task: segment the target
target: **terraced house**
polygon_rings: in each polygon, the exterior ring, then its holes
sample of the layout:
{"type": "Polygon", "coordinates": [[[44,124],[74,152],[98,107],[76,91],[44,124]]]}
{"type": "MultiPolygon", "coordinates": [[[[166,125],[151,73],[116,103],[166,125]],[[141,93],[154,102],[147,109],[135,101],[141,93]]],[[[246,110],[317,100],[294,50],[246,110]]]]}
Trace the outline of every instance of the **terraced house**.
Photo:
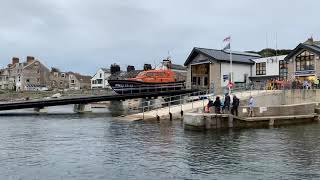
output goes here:
{"type": "Polygon", "coordinates": [[[55,68],[51,68],[50,74],[49,76],[50,82],[49,89],[52,90],[60,89],[61,90],[68,89],[69,87],[69,73],[65,72],[61,72],[59,69],[55,68]]]}
{"type": "Polygon", "coordinates": [[[90,89],[91,87],[91,79],[92,77],[90,76],[82,75],[78,73],[70,72],[68,72],[69,78],[69,89],[75,90],[86,89],[90,89]]]}
{"type": "Polygon", "coordinates": [[[8,65],[7,69],[9,77],[8,82],[8,89],[19,91],[43,90],[47,88],[49,80],[49,69],[43,64],[38,60],[31,56],[28,56],[25,62],[20,62],[19,58],[14,57],[13,59],[12,57],[12,62],[8,65]]]}
{"type": "Polygon", "coordinates": [[[0,90],[4,90],[8,89],[9,81],[9,74],[7,69],[0,69],[0,90]]]}

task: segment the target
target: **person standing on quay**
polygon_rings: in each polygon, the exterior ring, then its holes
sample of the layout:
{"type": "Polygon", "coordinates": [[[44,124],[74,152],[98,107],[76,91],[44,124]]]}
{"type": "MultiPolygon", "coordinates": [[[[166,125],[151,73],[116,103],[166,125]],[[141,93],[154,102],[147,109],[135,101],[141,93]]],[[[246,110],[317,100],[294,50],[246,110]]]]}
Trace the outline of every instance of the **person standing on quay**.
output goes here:
{"type": "Polygon", "coordinates": [[[254,116],[254,111],[253,113],[254,108],[253,110],[254,104],[254,100],[252,96],[250,96],[248,104],[249,106],[249,115],[247,116],[252,117],[254,116]]]}
{"type": "Polygon", "coordinates": [[[221,112],[221,103],[220,98],[221,97],[217,96],[215,102],[214,101],[213,105],[215,108],[215,113],[220,114],[221,112]]]}
{"type": "Polygon", "coordinates": [[[224,103],[223,108],[224,113],[226,111],[228,114],[230,110],[230,105],[231,99],[228,93],[226,93],[225,98],[225,99],[224,103]]]}
{"type": "Polygon", "coordinates": [[[231,110],[232,115],[234,115],[238,116],[238,109],[240,102],[238,98],[237,99],[236,95],[233,95],[232,109],[231,110]]]}

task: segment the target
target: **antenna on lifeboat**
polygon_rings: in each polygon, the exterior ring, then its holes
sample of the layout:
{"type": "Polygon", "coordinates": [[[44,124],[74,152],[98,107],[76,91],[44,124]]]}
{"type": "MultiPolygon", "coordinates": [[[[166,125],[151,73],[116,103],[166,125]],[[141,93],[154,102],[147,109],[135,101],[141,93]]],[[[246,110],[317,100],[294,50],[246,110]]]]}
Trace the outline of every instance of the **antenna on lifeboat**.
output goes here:
{"type": "Polygon", "coordinates": [[[157,69],[158,66],[155,60],[154,61],[154,69],[157,69]]]}

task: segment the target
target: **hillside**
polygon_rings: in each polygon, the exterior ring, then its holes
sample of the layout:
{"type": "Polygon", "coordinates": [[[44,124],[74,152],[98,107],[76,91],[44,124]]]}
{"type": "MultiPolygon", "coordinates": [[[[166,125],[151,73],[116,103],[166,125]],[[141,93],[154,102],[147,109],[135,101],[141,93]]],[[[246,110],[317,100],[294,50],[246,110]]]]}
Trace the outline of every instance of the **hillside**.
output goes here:
{"type": "Polygon", "coordinates": [[[246,51],[252,53],[256,53],[262,56],[263,57],[267,57],[279,55],[286,55],[290,53],[291,51],[292,50],[285,49],[281,49],[276,51],[275,49],[268,48],[264,49],[260,51],[256,52],[257,51],[246,51]]]}

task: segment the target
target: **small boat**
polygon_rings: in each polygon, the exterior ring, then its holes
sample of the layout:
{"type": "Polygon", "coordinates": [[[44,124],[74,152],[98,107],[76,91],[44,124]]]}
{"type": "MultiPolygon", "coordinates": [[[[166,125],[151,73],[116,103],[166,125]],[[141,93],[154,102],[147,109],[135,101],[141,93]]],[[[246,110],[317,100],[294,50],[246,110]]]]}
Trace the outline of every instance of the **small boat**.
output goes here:
{"type": "Polygon", "coordinates": [[[176,81],[176,74],[170,69],[161,69],[159,70],[149,70],[141,72],[134,78],[129,78],[125,80],[108,80],[108,82],[111,87],[116,93],[121,94],[135,93],[158,92],[165,91],[180,90],[185,88],[185,82],[183,81],[176,81]]]}

